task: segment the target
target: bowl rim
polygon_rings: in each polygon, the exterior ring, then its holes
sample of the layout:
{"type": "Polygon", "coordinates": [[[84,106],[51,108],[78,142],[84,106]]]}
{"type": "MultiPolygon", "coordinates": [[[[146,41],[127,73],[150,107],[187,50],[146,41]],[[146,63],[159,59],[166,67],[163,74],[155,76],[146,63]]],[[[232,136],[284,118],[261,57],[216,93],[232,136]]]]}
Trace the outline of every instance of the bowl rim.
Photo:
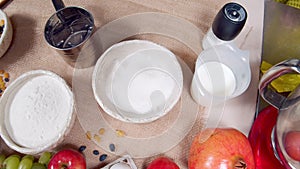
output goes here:
{"type": "Polygon", "coordinates": [[[9,19],[6,13],[0,9],[0,19],[3,19],[4,21],[4,27],[3,32],[0,37],[0,46],[4,40],[4,38],[8,31],[8,25],[9,19]]]}
{"type": "Polygon", "coordinates": [[[93,71],[92,78],[92,88],[94,96],[95,99],[98,104],[104,111],[106,113],[112,117],[119,120],[124,122],[140,124],[143,123],[147,123],[152,122],[166,115],[177,103],[181,96],[183,88],[183,74],[181,66],[177,59],[176,55],[165,47],[148,40],[139,40],[135,39],[133,40],[128,40],[122,41],[111,46],[102,54],[96,63],[96,64],[93,71]],[[96,82],[98,78],[97,75],[99,72],[99,70],[104,63],[107,54],[116,48],[118,48],[124,45],[128,45],[129,44],[141,44],[141,45],[145,44],[150,45],[148,44],[155,46],[155,48],[144,49],[140,49],[124,57],[127,57],[139,51],[150,50],[157,50],[162,51],[168,54],[174,61],[177,60],[176,65],[180,72],[180,77],[179,92],[175,99],[174,100],[167,108],[164,112],[157,115],[158,116],[153,116],[145,118],[146,119],[141,119],[129,117],[125,117],[116,113],[111,109],[107,106],[105,104],[102,99],[104,98],[100,96],[99,97],[99,93],[97,93],[97,89],[96,82]]]}
{"type": "MultiPolygon", "coordinates": [[[[5,121],[4,123],[5,117],[5,115],[1,115],[0,118],[0,131],[1,137],[8,146],[9,147],[14,150],[21,153],[28,154],[37,154],[41,152],[54,147],[60,143],[64,138],[66,134],[70,131],[75,120],[75,107],[74,96],[69,86],[62,77],[50,71],[44,70],[31,70],[21,75],[7,87],[0,100],[0,105],[0,109],[5,109],[5,107],[1,107],[2,106],[6,105],[6,103],[10,94],[15,90],[19,90],[17,85],[21,84],[20,88],[27,81],[35,77],[41,76],[44,75],[55,78],[57,80],[61,83],[67,91],[70,96],[71,100],[71,106],[70,110],[66,124],[66,127],[59,133],[58,137],[51,142],[35,148],[32,148],[24,147],[14,142],[6,128],[5,121]]],[[[6,114],[6,111],[2,111],[3,114],[6,114]]]]}

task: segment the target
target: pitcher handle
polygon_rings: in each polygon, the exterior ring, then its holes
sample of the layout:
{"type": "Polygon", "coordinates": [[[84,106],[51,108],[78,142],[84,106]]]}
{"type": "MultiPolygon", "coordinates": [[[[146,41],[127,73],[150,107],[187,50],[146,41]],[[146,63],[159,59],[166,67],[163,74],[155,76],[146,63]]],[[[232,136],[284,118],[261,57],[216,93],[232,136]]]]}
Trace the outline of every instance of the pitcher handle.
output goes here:
{"type": "Polygon", "coordinates": [[[300,60],[298,59],[290,59],[279,63],[270,68],[261,78],[259,85],[259,92],[263,99],[270,104],[279,109],[283,109],[288,107],[288,106],[293,104],[298,101],[299,101],[300,97],[300,96],[297,97],[292,99],[288,99],[284,96],[280,94],[268,87],[269,84],[275,79],[285,74],[295,72],[300,74],[300,60]]]}

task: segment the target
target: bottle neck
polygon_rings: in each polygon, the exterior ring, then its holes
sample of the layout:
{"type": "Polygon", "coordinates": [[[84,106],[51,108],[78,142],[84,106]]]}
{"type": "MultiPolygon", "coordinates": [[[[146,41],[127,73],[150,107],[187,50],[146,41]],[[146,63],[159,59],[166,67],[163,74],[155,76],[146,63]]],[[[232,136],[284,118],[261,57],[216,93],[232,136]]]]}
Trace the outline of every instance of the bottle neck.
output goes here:
{"type": "Polygon", "coordinates": [[[227,41],[219,39],[214,33],[213,34],[212,28],[210,28],[207,33],[204,37],[202,42],[202,46],[203,50],[207,49],[213,46],[224,44],[229,44],[233,42],[233,40],[227,41]]]}

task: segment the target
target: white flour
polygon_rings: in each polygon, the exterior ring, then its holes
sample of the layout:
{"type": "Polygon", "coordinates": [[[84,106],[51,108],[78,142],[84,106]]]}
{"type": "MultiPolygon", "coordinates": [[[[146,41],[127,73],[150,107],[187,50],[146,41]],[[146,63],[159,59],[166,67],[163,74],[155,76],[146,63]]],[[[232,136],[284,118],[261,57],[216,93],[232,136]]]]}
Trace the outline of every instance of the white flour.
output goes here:
{"type": "Polygon", "coordinates": [[[64,85],[58,80],[50,76],[43,75],[34,78],[24,84],[15,95],[10,106],[10,112],[8,118],[9,126],[6,126],[11,137],[15,142],[22,146],[30,148],[34,148],[46,145],[53,142],[59,138],[63,133],[70,120],[70,113],[72,108],[72,97],[64,85]]]}

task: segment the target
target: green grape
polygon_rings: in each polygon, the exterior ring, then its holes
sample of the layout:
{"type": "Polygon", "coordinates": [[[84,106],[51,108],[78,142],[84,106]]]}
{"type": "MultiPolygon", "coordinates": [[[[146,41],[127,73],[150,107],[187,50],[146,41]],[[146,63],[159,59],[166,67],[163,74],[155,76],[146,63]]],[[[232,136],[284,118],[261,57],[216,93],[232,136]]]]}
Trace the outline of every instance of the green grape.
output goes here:
{"type": "Polygon", "coordinates": [[[5,168],[9,160],[13,158],[16,158],[20,160],[20,156],[18,155],[11,155],[7,157],[3,162],[3,164],[4,168],[5,168]]]}
{"type": "Polygon", "coordinates": [[[26,155],[22,157],[22,160],[26,158],[28,158],[32,160],[33,161],[34,161],[34,157],[31,155],[26,155]]]}
{"type": "Polygon", "coordinates": [[[20,161],[20,156],[16,155],[12,155],[10,156],[4,160],[4,167],[6,167],[6,169],[18,169],[18,168],[20,161]]]}
{"type": "Polygon", "coordinates": [[[0,157],[0,168],[2,169],[3,167],[2,166],[4,161],[6,157],[4,154],[1,154],[0,157]]]}
{"type": "Polygon", "coordinates": [[[19,165],[18,168],[19,169],[31,169],[33,164],[33,158],[27,157],[26,158],[22,158],[22,160],[21,160],[19,165]]]}
{"type": "Polygon", "coordinates": [[[49,162],[51,158],[52,154],[49,152],[43,152],[40,157],[38,161],[40,164],[47,165],[49,162]]]}
{"type": "Polygon", "coordinates": [[[33,163],[33,164],[31,169],[47,169],[45,165],[44,165],[40,163],[37,162],[33,163]]]}

